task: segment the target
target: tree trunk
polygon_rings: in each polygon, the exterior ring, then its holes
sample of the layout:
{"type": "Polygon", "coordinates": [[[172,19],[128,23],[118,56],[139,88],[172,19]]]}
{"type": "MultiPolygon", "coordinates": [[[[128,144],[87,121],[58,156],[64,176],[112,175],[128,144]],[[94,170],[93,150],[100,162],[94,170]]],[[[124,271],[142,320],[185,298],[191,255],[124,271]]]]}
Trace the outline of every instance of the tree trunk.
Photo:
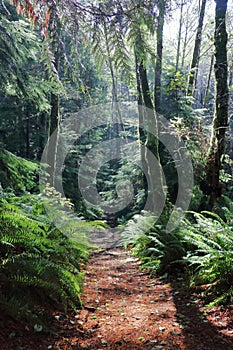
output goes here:
{"type": "MultiPolygon", "coordinates": [[[[118,91],[117,86],[117,79],[114,70],[113,60],[111,56],[111,49],[109,45],[108,35],[106,23],[105,18],[103,23],[104,27],[104,33],[105,43],[107,55],[108,63],[110,71],[112,83],[112,103],[113,107],[112,120],[112,133],[111,138],[118,138],[120,134],[120,132],[124,130],[124,124],[122,118],[121,111],[119,107],[118,91]],[[116,116],[115,110],[116,109],[117,114],[116,116]]],[[[117,170],[119,168],[120,164],[120,159],[112,159],[111,164],[111,166],[117,170]]],[[[120,156],[121,152],[121,148],[120,144],[117,144],[117,150],[113,151],[115,152],[116,151],[120,156]]]]}
{"type": "Polygon", "coordinates": [[[163,30],[164,26],[165,8],[166,1],[165,0],[161,0],[158,5],[159,9],[158,23],[157,32],[157,45],[155,73],[155,81],[154,94],[154,98],[155,110],[159,113],[160,113],[161,93],[161,84],[162,64],[163,44],[163,30]]]}
{"type": "Polygon", "coordinates": [[[143,123],[145,128],[144,131],[146,136],[145,147],[144,146],[145,154],[145,158],[146,170],[145,172],[148,177],[148,194],[151,199],[150,205],[150,209],[155,215],[160,212],[161,205],[163,205],[165,196],[164,192],[163,183],[162,170],[160,162],[159,152],[158,147],[159,143],[158,134],[158,124],[157,117],[151,97],[150,92],[148,80],[146,67],[144,67],[143,61],[140,61],[138,66],[139,70],[140,82],[143,100],[146,108],[143,111],[143,123]],[[153,155],[156,159],[156,160],[150,156],[153,155]]]}
{"type": "Polygon", "coordinates": [[[197,75],[200,56],[201,43],[202,39],[202,31],[204,19],[206,3],[206,0],[202,0],[202,2],[199,19],[197,31],[195,40],[195,44],[194,48],[192,61],[189,76],[187,94],[188,96],[192,96],[194,93],[197,75]]]}
{"type": "MultiPolygon", "coordinates": [[[[144,128],[140,127],[141,125],[142,127],[144,123],[143,112],[142,105],[143,107],[143,101],[141,87],[139,70],[139,66],[138,57],[136,53],[135,52],[135,57],[136,73],[137,91],[138,112],[139,114],[139,125],[138,133],[140,144],[145,144],[146,140],[146,136],[144,128]]],[[[141,157],[143,161],[144,156],[141,151],[141,157]]],[[[141,147],[139,148],[141,149],[141,147]]]]}
{"type": "Polygon", "coordinates": [[[48,135],[49,125],[49,114],[48,116],[47,112],[42,112],[39,116],[38,118],[39,132],[38,148],[37,157],[35,158],[40,159],[41,159],[42,153],[43,155],[44,148],[46,144],[48,135]]]}
{"type": "Polygon", "coordinates": [[[204,105],[205,109],[207,107],[208,97],[209,92],[210,88],[210,84],[213,67],[214,61],[214,54],[212,54],[211,59],[210,67],[209,72],[207,83],[207,84],[205,92],[204,101],[204,105]]]}
{"type": "Polygon", "coordinates": [[[143,126],[144,125],[143,106],[143,100],[140,80],[139,67],[138,57],[135,51],[135,60],[136,72],[137,92],[138,111],[139,119],[138,135],[139,141],[139,148],[141,160],[142,167],[144,172],[144,175],[142,181],[144,189],[146,188],[146,178],[148,178],[148,168],[147,166],[145,156],[146,158],[145,149],[143,148],[143,144],[144,146],[146,142],[146,135],[145,130],[143,126]]]}
{"type": "Polygon", "coordinates": [[[233,82],[233,58],[232,56],[229,72],[229,87],[231,87],[233,82]]]}
{"type": "Polygon", "coordinates": [[[29,106],[27,106],[26,113],[26,133],[25,131],[26,140],[25,138],[26,144],[26,158],[30,159],[30,119],[29,106]]]}
{"type": "Polygon", "coordinates": [[[176,62],[176,71],[178,71],[179,65],[180,50],[181,42],[182,27],[183,23],[183,14],[184,0],[181,0],[180,17],[179,26],[178,43],[177,49],[176,62]]]}
{"type": "MultiPolygon", "coordinates": [[[[51,109],[50,113],[49,126],[49,132],[50,142],[47,156],[47,160],[50,167],[48,172],[50,176],[49,180],[50,186],[56,187],[55,181],[56,179],[56,168],[58,153],[59,125],[60,127],[60,99],[59,94],[52,92],[50,98],[51,109]]],[[[60,45],[61,25],[58,16],[56,12],[56,8],[52,8],[50,23],[49,27],[49,31],[51,39],[51,51],[54,57],[53,65],[54,69],[57,74],[59,70],[60,56],[60,45]]]]}
{"type": "Polygon", "coordinates": [[[112,101],[114,102],[118,102],[118,97],[116,81],[113,65],[110,48],[109,46],[109,42],[108,38],[106,24],[104,19],[104,33],[106,49],[107,53],[108,63],[110,71],[112,82],[112,101]]]}
{"type": "Polygon", "coordinates": [[[227,0],[216,0],[215,25],[215,55],[216,59],[215,66],[216,91],[215,112],[212,129],[212,134],[206,168],[207,181],[210,197],[210,205],[212,209],[216,201],[222,194],[222,185],[220,181],[220,172],[222,163],[222,159],[225,151],[225,135],[228,124],[228,101],[229,97],[228,88],[228,76],[227,53],[227,41],[226,20],[227,0]]]}
{"type": "Polygon", "coordinates": [[[182,56],[181,69],[184,69],[185,60],[187,47],[188,39],[188,15],[187,15],[185,27],[185,33],[184,40],[183,49],[182,56]]]}

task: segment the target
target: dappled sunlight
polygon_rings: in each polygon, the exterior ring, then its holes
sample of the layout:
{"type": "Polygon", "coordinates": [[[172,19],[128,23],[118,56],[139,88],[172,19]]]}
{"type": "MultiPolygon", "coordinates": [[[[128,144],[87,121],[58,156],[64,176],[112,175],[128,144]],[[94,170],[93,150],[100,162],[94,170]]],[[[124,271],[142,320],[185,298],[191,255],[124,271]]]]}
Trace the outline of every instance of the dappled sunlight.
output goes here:
{"type": "Polygon", "coordinates": [[[181,277],[173,280],[167,281],[149,274],[148,272],[139,270],[140,262],[121,249],[104,251],[100,254],[93,256],[88,267],[86,275],[83,303],[84,309],[78,314],[77,318],[84,335],[75,344],[82,349],[97,349],[105,346],[110,349],[212,349],[216,349],[216,343],[219,349],[227,349],[228,344],[232,344],[230,339],[222,337],[217,328],[213,326],[199,309],[194,297],[188,293],[185,278],[181,277]],[[202,348],[198,345],[203,344],[202,348]]]}

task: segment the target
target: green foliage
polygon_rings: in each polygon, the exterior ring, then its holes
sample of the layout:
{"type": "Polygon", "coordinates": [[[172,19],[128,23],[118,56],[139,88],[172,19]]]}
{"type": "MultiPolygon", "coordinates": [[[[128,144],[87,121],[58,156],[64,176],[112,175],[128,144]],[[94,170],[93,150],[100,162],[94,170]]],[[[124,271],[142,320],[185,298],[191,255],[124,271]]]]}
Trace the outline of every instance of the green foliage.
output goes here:
{"type": "Polygon", "coordinates": [[[129,221],[124,230],[122,237],[125,246],[130,246],[134,254],[143,261],[142,268],[148,268],[153,272],[159,272],[161,273],[171,269],[181,265],[181,260],[185,254],[186,250],[186,245],[179,229],[174,230],[171,232],[166,231],[165,227],[166,217],[166,212],[156,223],[156,218],[150,213],[145,213],[142,215],[135,215],[132,220],[129,221]]]}
{"type": "Polygon", "coordinates": [[[181,71],[176,71],[176,69],[173,65],[164,63],[166,68],[164,71],[162,83],[162,101],[161,106],[163,115],[170,119],[172,117],[177,116],[184,117],[189,115],[192,110],[191,104],[193,101],[193,99],[185,96],[186,82],[186,74],[181,71]]]}
{"type": "Polygon", "coordinates": [[[211,306],[221,303],[232,303],[233,297],[233,290],[232,286],[233,282],[233,234],[232,203],[228,203],[229,207],[222,208],[224,215],[224,220],[217,214],[211,212],[205,211],[201,213],[193,212],[188,212],[187,216],[177,228],[170,233],[165,230],[165,214],[156,224],[154,216],[149,213],[143,213],[143,215],[136,215],[133,219],[129,221],[124,230],[122,237],[125,247],[130,247],[133,253],[142,260],[142,268],[147,268],[153,272],[159,273],[172,272],[185,268],[191,277],[191,285],[200,288],[206,301],[211,306]]]}
{"type": "Polygon", "coordinates": [[[27,97],[32,103],[37,104],[40,110],[48,109],[49,105],[45,95],[46,91],[42,87],[43,83],[34,73],[36,72],[30,72],[32,63],[35,64],[38,59],[37,55],[39,53],[41,44],[39,39],[33,31],[28,21],[19,17],[16,13],[14,8],[8,5],[4,6],[0,4],[1,19],[0,20],[0,71],[0,85],[1,89],[10,95],[17,95],[21,97],[27,97]]]}
{"type": "Polygon", "coordinates": [[[0,4],[0,11],[1,15],[0,22],[0,118],[0,139],[1,145],[10,151],[20,156],[35,159],[43,147],[46,130],[46,125],[45,116],[50,107],[49,100],[49,92],[53,87],[52,83],[46,79],[43,66],[40,59],[41,55],[42,43],[39,37],[33,30],[28,21],[17,15],[14,7],[5,2],[5,4],[0,4]]]}
{"type": "Polygon", "coordinates": [[[101,196],[103,200],[110,204],[117,200],[121,200],[122,202],[129,197],[130,198],[132,196],[131,200],[129,204],[125,206],[123,204],[123,209],[115,213],[115,218],[117,222],[122,224],[127,222],[133,215],[141,211],[141,210],[145,204],[146,192],[144,188],[143,174],[141,170],[137,165],[133,163],[134,159],[132,157],[132,162],[124,161],[116,161],[114,160],[104,164],[101,168],[98,175],[97,183],[97,187],[101,196]],[[132,190],[131,183],[133,188],[132,190]]]}
{"type": "MultiPolygon", "coordinates": [[[[205,166],[207,158],[208,142],[210,132],[209,125],[209,117],[207,117],[205,109],[194,110],[188,103],[186,113],[184,108],[184,113],[180,112],[178,117],[174,117],[170,120],[172,127],[171,132],[175,133],[176,137],[183,140],[188,151],[192,159],[194,174],[194,180],[195,186],[193,190],[193,196],[190,209],[195,211],[208,210],[210,209],[208,205],[208,198],[206,193],[207,185],[206,183],[205,166]]],[[[176,199],[176,191],[174,197],[174,190],[176,190],[177,182],[177,173],[172,161],[169,161],[169,153],[167,157],[166,150],[161,150],[161,162],[163,166],[167,181],[170,199],[173,204],[176,199]]]]}
{"type": "Polygon", "coordinates": [[[23,45],[19,48],[19,42],[25,44],[28,37],[25,30],[24,35],[22,35],[25,28],[26,22],[24,21],[19,21],[15,12],[12,8],[10,13],[10,8],[6,11],[2,4],[0,6],[1,15],[2,14],[0,22],[0,45],[1,49],[0,53],[0,60],[1,64],[0,73],[0,84],[1,88],[10,89],[10,84],[12,89],[14,84],[22,90],[24,90],[24,86],[25,74],[22,69],[22,65],[27,55],[31,56],[29,52],[27,52],[27,45],[25,48],[23,45]]]}
{"type": "Polygon", "coordinates": [[[219,303],[232,303],[233,297],[233,290],[232,286],[233,280],[233,224],[229,209],[226,209],[227,222],[223,221],[218,215],[210,212],[194,213],[195,222],[187,220],[182,230],[185,241],[192,245],[192,250],[188,251],[184,261],[188,263],[190,267],[194,272],[192,284],[196,286],[201,286],[204,291],[203,293],[207,298],[211,305],[219,303]]]}
{"type": "MultiPolygon", "coordinates": [[[[62,38],[63,46],[61,50],[60,58],[59,77],[65,90],[67,97],[66,99],[61,99],[61,106],[63,113],[68,113],[69,115],[73,112],[77,112],[80,108],[89,106],[91,104],[103,103],[106,97],[107,83],[103,76],[98,75],[93,58],[87,43],[79,31],[78,31],[74,37],[69,36],[66,32],[62,32],[62,38]]],[[[44,61],[48,60],[45,53],[44,61]]]]}
{"type": "Polygon", "coordinates": [[[209,209],[208,202],[208,196],[204,195],[199,186],[197,185],[195,185],[193,189],[192,198],[189,208],[192,211],[196,211],[198,212],[202,210],[207,210],[209,209]]]}
{"type": "Polygon", "coordinates": [[[31,191],[37,191],[38,187],[36,181],[38,175],[38,171],[39,167],[37,163],[29,161],[20,157],[18,157],[13,154],[9,152],[4,150],[0,150],[0,176],[1,186],[5,189],[9,189],[13,190],[16,194],[23,193],[31,191]]]}
{"type": "MultiPolygon", "coordinates": [[[[65,309],[68,307],[78,307],[81,303],[80,296],[82,289],[83,274],[81,271],[81,265],[86,261],[90,247],[87,241],[84,229],[86,223],[80,219],[74,223],[70,221],[67,225],[62,227],[62,231],[57,229],[48,219],[44,212],[43,201],[39,196],[9,197],[2,193],[0,213],[0,244],[1,248],[0,261],[0,281],[1,285],[0,302],[0,310],[5,313],[16,319],[24,319],[32,321],[43,321],[46,311],[47,304],[48,305],[65,309]]],[[[87,228],[90,229],[90,224],[86,224],[87,228]]]]}

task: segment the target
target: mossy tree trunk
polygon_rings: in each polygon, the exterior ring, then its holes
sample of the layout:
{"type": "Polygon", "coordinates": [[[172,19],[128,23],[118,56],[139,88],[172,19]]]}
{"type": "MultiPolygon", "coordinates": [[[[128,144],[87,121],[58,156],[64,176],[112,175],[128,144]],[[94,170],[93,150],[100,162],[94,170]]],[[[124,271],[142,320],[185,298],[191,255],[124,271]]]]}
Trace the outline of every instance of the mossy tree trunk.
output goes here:
{"type": "Polygon", "coordinates": [[[208,191],[210,195],[210,205],[212,209],[216,201],[222,194],[222,185],[220,179],[220,172],[225,149],[225,135],[228,124],[228,101],[229,97],[228,90],[228,76],[227,53],[227,41],[226,20],[227,0],[216,0],[215,25],[215,69],[216,89],[215,112],[212,128],[212,133],[206,168],[208,191]]]}
{"type": "Polygon", "coordinates": [[[164,203],[164,198],[165,196],[163,186],[162,168],[160,162],[159,150],[158,149],[159,141],[158,124],[157,115],[151,97],[148,80],[147,71],[145,66],[143,60],[138,61],[138,71],[140,79],[141,92],[143,103],[146,108],[142,110],[143,122],[143,135],[145,139],[144,155],[143,157],[145,168],[144,170],[147,177],[148,183],[148,194],[151,200],[150,203],[150,209],[156,214],[160,209],[162,203],[164,203]],[[152,160],[152,155],[154,156],[152,160]]]}

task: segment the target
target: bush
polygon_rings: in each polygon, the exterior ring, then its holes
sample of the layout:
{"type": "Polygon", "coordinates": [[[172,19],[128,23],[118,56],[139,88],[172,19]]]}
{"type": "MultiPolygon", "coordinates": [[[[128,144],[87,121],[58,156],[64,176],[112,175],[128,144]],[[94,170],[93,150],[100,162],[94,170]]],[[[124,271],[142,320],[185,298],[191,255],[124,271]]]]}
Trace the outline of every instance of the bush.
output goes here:
{"type": "Polygon", "coordinates": [[[225,222],[216,214],[210,212],[194,213],[195,222],[192,220],[187,220],[182,230],[184,240],[190,244],[188,245],[193,247],[192,250],[188,251],[184,260],[189,266],[193,274],[192,285],[201,287],[205,296],[207,301],[214,305],[220,303],[225,303],[232,302],[233,298],[233,231],[232,220],[229,215],[229,210],[225,209],[229,221],[225,222]]]}
{"type": "Polygon", "coordinates": [[[30,161],[20,157],[18,157],[11,153],[5,150],[0,149],[0,170],[1,186],[5,189],[10,189],[14,191],[17,195],[28,192],[38,192],[38,181],[37,183],[39,169],[39,165],[35,162],[30,161]]]}
{"type": "Polygon", "coordinates": [[[165,213],[156,223],[155,217],[149,213],[143,213],[143,215],[135,215],[132,220],[129,221],[122,234],[122,239],[126,247],[130,246],[134,254],[143,261],[142,268],[148,268],[153,272],[157,272],[161,273],[178,267],[180,268],[182,264],[182,259],[186,252],[186,242],[184,242],[181,232],[178,228],[169,233],[166,229],[166,217],[165,213]]]}
{"type": "Polygon", "coordinates": [[[122,235],[123,241],[126,247],[130,247],[133,253],[142,260],[142,268],[148,268],[153,272],[159,273],[179,271],[184,268],[187,273],[191,276],[191,286],[201,288],[202,294],[209,305],[232,303],[233,299],[233,231],[232,208],[222,208],[224,220],[217,214],[205,211],[201,213],[192,212],[188,212],[185,218],[176,229],[171,232],[167,232],[163,215],[155,225],[155,218],[149,213],[134,216],[127,224],[122,235]]]}
{"type": "Polygon", "coordinates": [[[83,273],[81,271],[81,265],[87,260],[89,247],[85,233],[91,229],[91,224],[87,223],[80,219],[74,221],[68,220],[67,225],[63,225],[62,231],[56,228],[48,219],[45,214],[41,197],[31,195],[22,197],[6,196],[2,192],[0,214],[0,282],[1,286],[0,299],[0,311],[15,319],[42,320],[46,314],[46,305],[66,309],[70,307],[75,308],[81,305],[80,295],[82,290],[83,273]]]}

